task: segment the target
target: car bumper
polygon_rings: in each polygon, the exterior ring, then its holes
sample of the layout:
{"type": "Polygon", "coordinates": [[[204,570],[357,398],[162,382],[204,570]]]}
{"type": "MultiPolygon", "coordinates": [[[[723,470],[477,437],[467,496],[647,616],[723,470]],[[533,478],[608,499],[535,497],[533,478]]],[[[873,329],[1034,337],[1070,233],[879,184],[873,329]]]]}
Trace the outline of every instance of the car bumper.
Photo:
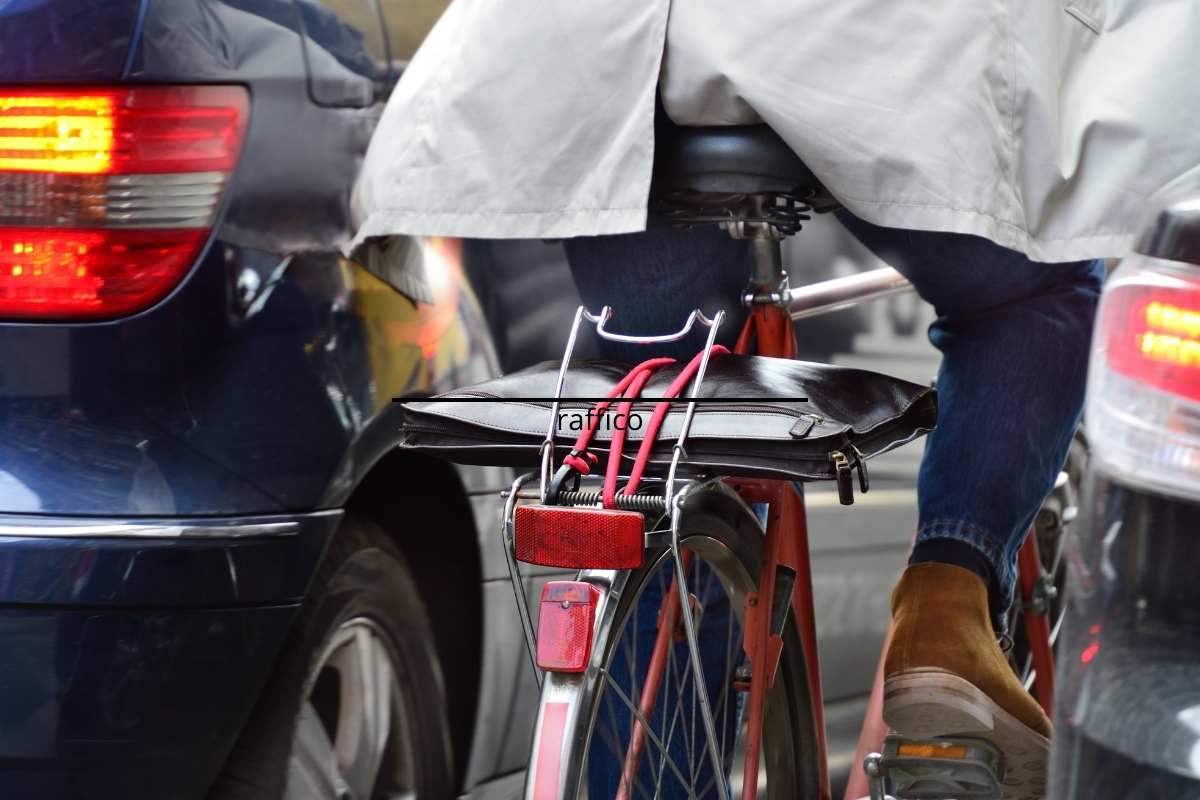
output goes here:
{"type": "Polygon", "coordinates": [[[1200,798],[1200,678],[1200,583],[1196,579],[1196,521],[1200,516],[1200,500],[1159,495],[1094,470],[1086,484],[1078,533],[1070,540],[1067,613],[1058,652],[1055,731],[1050,796],[1054,800],[1124,800],[1128,798],[1200,798]]]}
{"type": "Polygon", "coordinates": [[[321,512],[304,515],[239,518],[153,519],[127,520],[0,516],[0,785],[0,797],[182,800],[203,797],[233,742],[277,656],[341,512],[321,512]]]}

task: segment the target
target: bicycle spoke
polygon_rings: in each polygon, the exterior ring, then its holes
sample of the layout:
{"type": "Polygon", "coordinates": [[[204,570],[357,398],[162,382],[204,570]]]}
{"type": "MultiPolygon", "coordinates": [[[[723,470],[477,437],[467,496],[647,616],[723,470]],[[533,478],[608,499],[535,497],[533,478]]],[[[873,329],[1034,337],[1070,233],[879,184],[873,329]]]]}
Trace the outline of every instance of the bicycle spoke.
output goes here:
{"type": "Polygon", "coordinates": [[[696,765],[695,752],[696,732],[695,725],[696,719],[697,689],[696,682],[693,678],[692,685],[690,712],[690,726],[692,747],[688,750],[689,766],[693,787],[696,780],[696,765]]]}
{"type": "MultiPolygon", "coordinates": [[[[662,780],[665,772],[665,762],[666,754],[673,740],[675,725],[681,710],[676,706],[671,716],[669,731],[667,725],[667,715],[662,713],[663,725],[660,736],[666,743],[665,747],[659,760],[658,779],[656,785],[656,795],[661,789],[662,780]]],[[[673,648],[668,648],[668,662],[666,679],[669,680],[673,670],[673,648]]],[[[662,693],[666,695],[665,688],[662,693]]]]}
{"type": "MultiPolygon", "coordinates": [[[[731,562],[707,536],[699,546],[677,542],[672,548],[660,552],[628,588],[631,594],[613,631],[606,665],[595,675],[600,689],[591,713],[591,754],[585,754],[584,764],[590,764],[574,799],[611,800],[615,791],[626,800],[656,800],[682,798],[693,800],[721,800],[721,790],[729,788],[731,759],[736,761],[743,723],[742,697],[733,683],[743,662],[741,607],[751,583],[728,569],[731,562]],[[668,608],[673,622],[663,626],[668,608]]],[[[776,746],[789,747],[789,740],[775,736],[776,746]]]]}
{"type": "Polygon", "coordinates": [[[679,780],[681,785],[686,788],[691,785],[684,777],[679,767],[666,751],[664,745],[639,709],[629,698],[607,671],[603,669],[602,674],[609,688],[616,693],[621,701],[643,726],[649,739],[666,755],[665,762],[679,780]]]}
{"type": "MultiPolygon", "coordinates": [[[[689,738],[687,725],[684,719],[683,711],[685,707],[683,700],[685,688],[692,676],[690,672],[680,666],[675,656],[675,647],[673,641],[668,650],[668,665],[670,669],[670,675],[675,679],[675,713],[681,723],[679,730],[683,741],[689,764],[689,774],[694,774],[693,763],[693,753],[695,746],[695,738],[689,738]]],[[[668,694],[667,687],[663,687],[664,702],[668,694]]]]}
{"type": "MultiPolygon", "coordinates": [[[[683,698],[684,688],[693,677],[691,671],[680,666],[675,657],[675,648],[672,643],[668,651],[668,662],[670,669],[670,674],[674,677],[677,684],[675,691],[675,701],[676,713],[682,717],[684,705],[683,698]]],[[[684,746],[689,758],[689,771],[691,772],[692,755],[695,745],[695,739],[688,736],[688,727],[686,721],[680,728],[681,735],[684,741],[684,746]]],[[[665,686],[663,692],[665,701],[667,693],[665,686]]]]}
{"type": "Polygon", "coordinates": [[[731,608],[727,622],[726,653],[724,674],[725,680],[718,701],[722,723],[721,730],[721,755],[722,763],[725,763],[726,753],[726,731],[728,727],[728,717],[727,713],[728,701],[728,693],[735,676],[730,672],[733,665],[732,649],[734,616],[731,608]]]}
{"type": "MultiPolygon", "coordinates": [[[[607,712],[607,716],[612,737],[619,742],[621,734],[621,726],[618,721],[614,702],[611,696],[606,693],[603,696],[604,705],[607,712]]],[[[624,764],[624,754],[614,753],[614,756],[618,769],[622,769],[624,764]]]]}
{"type": "MultiPolygon", "coordinates": [[[[666,748],[669,750],[678,723],[681,719],[682,715],[682,709],[677,705],[672,715],[670,729],[666,731],[665,724],[666,735],[663,737],[666,743],[666,748]]],[[[656,785],[656,796],[661,789],[662,781],[665,771],[664,760],[666,756],[666,752],[664,749],[663,756],[660,760],[658,779],[656,785]]]]}
{"type": "Polygon", "coordinates": [[[639,623],[642,603],[638,603],[634,611],[634,625],[629,629],[633,635],[627,638],[632,638],[632,654],[630,662],[629,660],[634,696],[640,699],[642,692],[639,676],[641,672],[637,646],[641,629],[639,623]]]}
{"type": "MultiPolygon", "coordinates": [[[[610,735],[600,737],[608,748],[613,757],[615,762],[619,765],[623,764],[624,758],[620,750],[621,745],[619,740],[615,731],[610,735]]],[[[658,797],[657,792],[652,796],[638,780],[637,774],[635,772],[630,786],[635,793],[640,791],[642,796],[654,800],[658,797]]]]}

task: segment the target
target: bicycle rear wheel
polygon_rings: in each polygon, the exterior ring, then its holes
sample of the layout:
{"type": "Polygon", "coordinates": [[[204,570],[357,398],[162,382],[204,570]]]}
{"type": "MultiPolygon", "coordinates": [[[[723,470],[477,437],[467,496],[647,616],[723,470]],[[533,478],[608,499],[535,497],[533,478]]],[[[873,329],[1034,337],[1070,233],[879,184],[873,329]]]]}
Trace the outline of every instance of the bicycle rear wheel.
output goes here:
{"type": "MultiPolygon", "coordinates": [[[[681,606],[673,595],[675,565],[670,549],[650,551],[642,569],[611,575],[610,602],[599,621],[592,666],[583,676],[547,675],[527,796],[628,800],[719,797],[681,622],[677,614],[663,634],[659,660],[654,658],[663,608],[690,608],[697,627],[704,676],[712,706],[721,769],[734,797],[741,798],[749,696],[743,690],[748,660],[741,647],[745,597],[756,585],[761,563],[763,535],[752,513],[727,489],[715,487],[690,498],[682,521],[681,548],[687,571],[689,600],[681,606]],[[549,739],[556,708],[573,707],[572,722],[562,729],[561,782],[547,776],[541,753],[558,749],[549,739]],[[553,784],[559,783],[561,794],[538,794],[553,784]]],[[[767,699],[756,797],[779,800],[818,795],[817,741],[803,655],[793,623],[786,626],[780,670],[767,699]]]]}

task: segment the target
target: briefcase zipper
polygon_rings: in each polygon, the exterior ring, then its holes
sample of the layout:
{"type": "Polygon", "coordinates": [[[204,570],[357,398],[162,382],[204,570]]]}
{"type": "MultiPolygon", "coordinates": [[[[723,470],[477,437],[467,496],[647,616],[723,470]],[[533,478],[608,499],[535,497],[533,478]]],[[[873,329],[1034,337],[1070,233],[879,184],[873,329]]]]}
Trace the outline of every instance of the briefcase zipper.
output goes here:
{"type": "Polygon", "coordinates": [[[853,472],[857,470],[861,492],[866,493],[869,489],[869,480],[866,464],[866,460],[861,451],[852,443],[848,441],[845,446],[851,453],[850,457],[842,450],[834,450],[829,455],[829,459],[833,463],[836,483],[838,488],[839,500],[842,505],[852,505],[854,501],[853,472]]]}

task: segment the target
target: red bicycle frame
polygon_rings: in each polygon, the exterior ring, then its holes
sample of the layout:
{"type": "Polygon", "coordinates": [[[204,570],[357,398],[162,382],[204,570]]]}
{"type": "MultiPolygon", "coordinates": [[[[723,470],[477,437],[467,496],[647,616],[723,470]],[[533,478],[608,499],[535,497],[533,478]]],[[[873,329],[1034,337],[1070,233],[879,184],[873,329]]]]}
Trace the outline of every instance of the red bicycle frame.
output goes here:
{"type": "MultiPolygon", "coordinates": [[[[820,800],[831,799],[809,551],[804,496],[798,487],[787,481],[731,480],[727,482],[749,503],[769,506],[759,591],[748,596],[742,644],[752,667],[748,703],[748,728],[741,800],[755,800],[757,793],[759,760],[766,696],[774,681],[782,648],[782,636],[772,629],[777,576],[789,573],[795,577],[789,600],[803,652],[814,717],[814,734],[819,766],[820,800]]],[[[1041,563],[1035,535],[1028,535],[1019,553],[1018,568],[1024,622],[1036,672],[1034,690],[1041,705],[1050,714],[1053,700],[1053,661],[1041,563]]],[[[796,351],[789,313],[779,305],[759,304],[754,307],[740,335],[735,352],[794,359],[796,351]]],[[[659,628],[639,704],[644,718],[650,719],[682,605],[673,579],[658,618],[659,628]]],[[[856,763],[881,748],[887,730],[882,718],[884,672],[882,664],[892,633],[890,622],[858,743],[856,763]]],[[[622,785],[616,797],[625,800],[646,740],[637,720],[625,756],[622,785]]],[[[864,772],[853,771],[844,798],[854,800],[869,793],[864,772]]]]}

